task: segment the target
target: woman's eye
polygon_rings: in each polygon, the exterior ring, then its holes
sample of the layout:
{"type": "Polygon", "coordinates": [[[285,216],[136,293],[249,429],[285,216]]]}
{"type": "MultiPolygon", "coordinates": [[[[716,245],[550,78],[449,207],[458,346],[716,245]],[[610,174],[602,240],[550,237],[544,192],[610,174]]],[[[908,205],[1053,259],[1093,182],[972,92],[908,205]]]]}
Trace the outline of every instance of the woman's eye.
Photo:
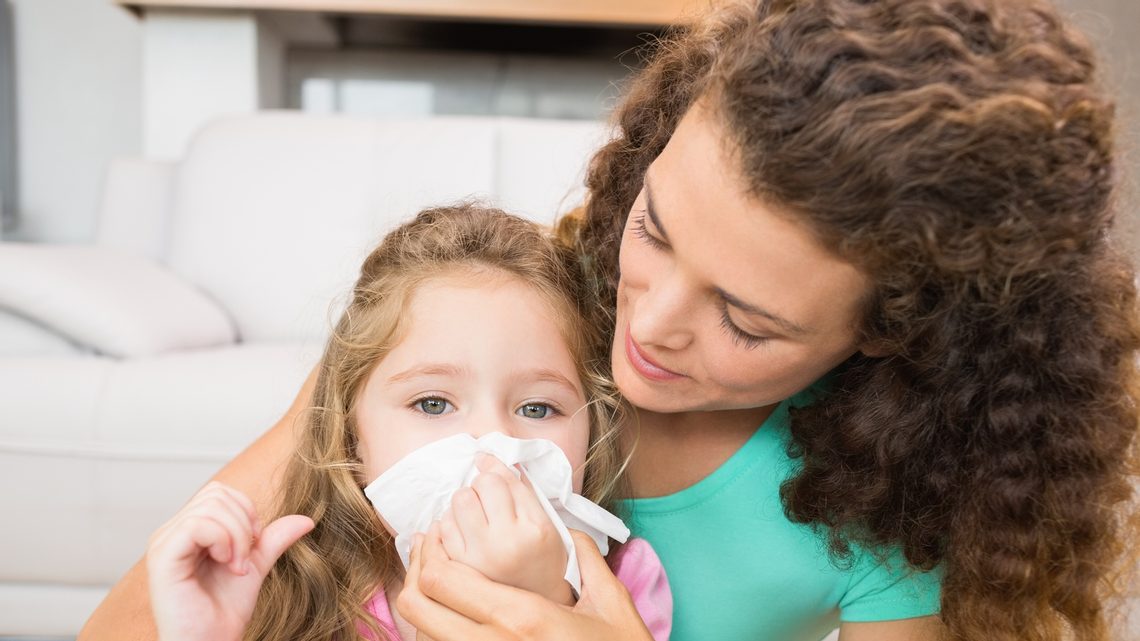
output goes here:
{"type": "Polygon", "coordinates": [[[415,402],[415,407],[424,413],[430,415],[441,415],[448,412],[451,405],[448,401],[437,397],[426,397],[415,402]]]}
{"type": "Polygon", "coordinates": [[[769,339],[768,337],[756,336],[746,332],[738,327],[731,319],[726,308],[722,310],[721,326],[733,340],[734,344],[739,344],[749,349],[757,347],[766,343],[769,339]]]}
{"type": "Polygon", "coordinates": [[[542,419],[555,412],[550,406],[542,403],[528,403],[516,410],[516,414],[527,418],[536,419],[542,419]]]}
{"type": "Polygon", "coordinates": [[[633,233],[653,248],[660,249],[664,249],[668,247],[666,243],[656,238],[650,233],[646,224],[646,214],[642,213],[634,222],[633,233]]]}

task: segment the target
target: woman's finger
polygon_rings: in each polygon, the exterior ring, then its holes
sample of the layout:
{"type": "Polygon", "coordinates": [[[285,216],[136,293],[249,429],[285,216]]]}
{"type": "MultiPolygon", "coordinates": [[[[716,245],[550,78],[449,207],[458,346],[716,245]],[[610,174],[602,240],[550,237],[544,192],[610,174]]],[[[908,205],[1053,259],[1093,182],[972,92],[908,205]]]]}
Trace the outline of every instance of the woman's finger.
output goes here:
{"type": "Polygon", "coordinates": [[[571,529],[582,580],[582,588],[579,601],[574,607],[575,614],[582,614],[591,620],[603,623],[613,636],[620,639],[652,641],[653,637],[624,584],[614,575],[592,538],[583,532],[571,529]]]}
{"type": "MultiPolygon", "coordinates": [[[[427,537],[417,534],[411,553],[409,566],[402,589],[396,600],[396,609],[409,622],[424,634],[439,641],[461,641],[469,639],[477,641],[487,638],[481,626],[459,613],[445,607],[428,597],[422,590],[424,583],[422,571],[424,558],[423,551],[427,537]]],[[[441,580],[429,574],[427,581],[431,584],[441,580]]],[[[446,563],[456,563],[449,560],[446,563]]]]}
{"type": "MultiPolygon", "coordinates": [[[[446,558],[440,546],[435,546],[426,538],[421,550],[421,571],[427,575],[418,581],[418,589],[428,598],[444,605],[470,621],[482,624],[514,624],[501,618],[505,611],[513,611],[519,614],[532,611],[543,606],[560,607],[550,601],[531,592],[494,582],[469,566],[446,558]]],[[[441,640],[455,638],[431,634],[441,640]]]]}

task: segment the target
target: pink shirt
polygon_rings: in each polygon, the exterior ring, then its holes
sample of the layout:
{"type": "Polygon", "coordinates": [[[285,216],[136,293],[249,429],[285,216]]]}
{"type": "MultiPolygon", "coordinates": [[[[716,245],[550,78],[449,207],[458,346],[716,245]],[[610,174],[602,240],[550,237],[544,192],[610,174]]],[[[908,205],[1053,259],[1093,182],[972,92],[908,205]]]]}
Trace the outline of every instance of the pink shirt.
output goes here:
{"type": "MultiPolygon", "coordinates": [[[[645,539],[633,538],[609,555],[607,560],[615,575],[627,588],[638,611],[645,622],[655,641],[667,641],[672,627],[673,600],[664,569],[656,553],[645,539]]],[[[366,606],[392,641],[404,641],[398,633],[394,619],[388,605],[385,592],[381,587],[366,606]]],[[[367,627],[361,630],[368,636],[367,627]]]]}

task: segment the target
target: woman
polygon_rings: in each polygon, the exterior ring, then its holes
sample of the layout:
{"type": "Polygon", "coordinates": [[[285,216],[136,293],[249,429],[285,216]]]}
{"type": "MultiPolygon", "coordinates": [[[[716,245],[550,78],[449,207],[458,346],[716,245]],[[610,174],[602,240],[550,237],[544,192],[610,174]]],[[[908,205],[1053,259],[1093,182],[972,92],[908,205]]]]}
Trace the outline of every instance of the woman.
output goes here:
{"type": "MultiPolygon", "coordinates": [[[[1113,579],[1136,526],[1128,474],[1136,458],[1136,351],[1140,344],[1132,269],[1112,246],[1112,105],[1097,91],[1091,48],[1042,0],[755,0],[717,10],[661,45],[618,109],[618,135],[593,160],[586,211],[562,222],[615,318],[612,356],[614,380],[638,412],[626,430],[633,530],[657,546],[676,594],[675,638],[809,638],[839,610],[842,640],[1107,640],[1113,579]],[[757,484],[726,493],[737,477],[757,484]]],[[[442,556],[436,541],[421,542],[398,606],[408,620],[435,639],[648,639],[633,610],[598,555],[580,540],[584,586],[577,608],[568,610],[492,583],[442,556]]],[[[217,476],[265,503],[276,484],[272,472],[292,447],[289,424],[311,393],[307,385],[286,418],[217,476]]],[[[146,637],[145,569],[136,567],[98,610],[81,639],[146,637]]]]}

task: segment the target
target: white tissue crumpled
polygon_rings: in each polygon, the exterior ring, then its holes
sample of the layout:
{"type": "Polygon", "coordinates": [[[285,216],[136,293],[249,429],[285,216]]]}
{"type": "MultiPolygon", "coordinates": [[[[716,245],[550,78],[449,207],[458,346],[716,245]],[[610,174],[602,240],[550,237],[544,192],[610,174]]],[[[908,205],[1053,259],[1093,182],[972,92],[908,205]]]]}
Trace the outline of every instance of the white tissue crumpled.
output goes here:
{"type": "Polygon", "coordinates": [[[365,494],[380,515],[396,533],[395,545],[406,569],[415,533],[426,533],[432,522],[441,518],[450,507],[453,494],[460,488],[470,486],[479,472],[476,466],[476,454],[486,453],[496,457],[518,475],[517,463],[535,488],[538,500],[552,520],[567,550],[569,560],[564,577],[577,594],[582,586],[574,545],[567,528],[578,529],[590,535],[604,556],[608,551],[608,537],[624,543],[631,533],[619,518],[586,498],[573,492],[571,465],[562,450],[553,442],[543,439],[516,439],[493,431],[477,439],[468,434],[461,434],[442,439],[413,451],[395,464],[366,487],[365,494]]]}

